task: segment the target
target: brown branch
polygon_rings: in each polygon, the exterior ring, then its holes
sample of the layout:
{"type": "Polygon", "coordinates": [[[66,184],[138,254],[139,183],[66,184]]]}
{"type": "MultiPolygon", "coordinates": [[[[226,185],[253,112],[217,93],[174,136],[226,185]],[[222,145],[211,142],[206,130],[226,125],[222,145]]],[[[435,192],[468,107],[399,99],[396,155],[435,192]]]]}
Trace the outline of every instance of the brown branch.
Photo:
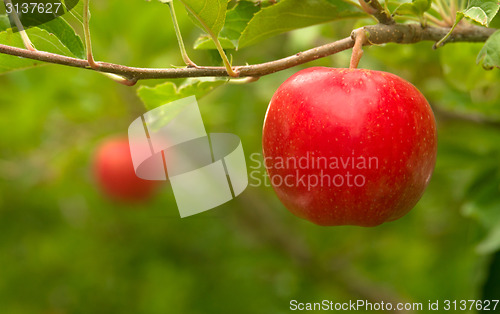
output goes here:
{"type": "Polygon", "coordinates": [[[377,0],[359,0],[359,2],[363,10],[369,14],[374,16],[377,20],[378,22],[382,24],[391,25],[395,24],[395,22],[390,13],[385,10],[377,0]]]}
{"type": "Polygon", "coordinates": [[[489,126],[496,128],[500,128],[500,119],[496,118],[492,118],[479,113],[474,113],[456,112],[450,111],[443,109],[438,106],[431,105],[434,113],[439,119],[440,122],[444,122],[448,120],[461,120],[470,123],[479,124],[489,126]]]}
{"type": "MultiPolygon", "coordinates": [[[[423,27],[419,24],[405,24],[385,25],[379,24],[377,25],[363,27],[368,31],[369,35],[368,41],[372,44],[381,44],[390,42],[402,44],[410,44],[422,41],[432,41],[436,42],[443,38],[449,32],[450,28],[438,27],[423,27]]],[[[471,25],[464,25],[454,31],[447,41],[447,43],[456,42],[485,42],[497,29],[483,27],[471,25]]]]}
{"type": "MultiPolygon", "coordinates": [[[[171,68],[139,68],[104,62],[98,62],[99,68],[91,69],[87,61],[51,53],[39,51],[31,51],[24,49],[0,44],[0,53],[26,58],[49,63],[92,70],[119,75],[133,81],[148,79],[182,78],[191,77],[228,77],[225,67],[171,68]]],[[[343,39],[321,46],[281,59],[259,64],[234,67],[241,77],[258,77],[271,74],[280,71],[349,49],[354,46],[354,41],[350,36],[343,39]]],[[[368,37],[367,45],[372,44],[394,43],[407,44],[416,43],[422,41],[438,41],[449,32],[449,28],[433,27],[424,28],[419,24],[400,24],[388,25],[379,24],[364,27],[368,37]]],[[[446,42],[485,42],[497,29],[469,25],[457,28],[446,42]]]]}

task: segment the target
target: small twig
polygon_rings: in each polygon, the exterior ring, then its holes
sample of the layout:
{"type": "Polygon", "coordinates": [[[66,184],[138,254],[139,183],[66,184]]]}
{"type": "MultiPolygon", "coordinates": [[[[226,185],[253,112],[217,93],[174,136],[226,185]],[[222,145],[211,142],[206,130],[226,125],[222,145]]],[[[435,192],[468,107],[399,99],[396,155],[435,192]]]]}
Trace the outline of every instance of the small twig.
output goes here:
{"type": "Polygon", "coordinates": [[[390,25],[395,24],[394,20],[387,10],[383,7],[381,5],[378,1],[379,0],[359,0],[359,2],[363,10],[367,13],[374,16],[377,20],[378,22],[383,24],[390,25]]]}
{"type": "Polygon", "coordinates": [[[442,109],[438,106],[432,106],[433,111],[439,119],[440,121],[451,120],[462,120],[470,123],[481,124],[497,128],[500,128],[500,119],[494,119],[481,114],[474,113],[470,113],[456,112],[442,109]]]}
{"type": "Polygon", "coordinates": [[[454,17],[456,14],[458,10],[458,1],[456,0],[451,0],[450,7],[450,14],[452,19],[454,19],[454,17]]]}
{"type": "Polygon", "coordinates": [[[372,15],[375,13],[376,13],[376,9],[371,6],[364,0],[359,0],[360,5],[363,10],[364,11],[369,14],[372,15]]]}
{"type": "Polygon", "coordinates": [[[426,18],[431,22],[438,26],[443,27],[448,27],[448,26],[445,22],[438,19],[432,15],[425,11],[424,16],[426,18]]]}
{"type": "Polygon", "coordinates": [[[442,18],[447,24],[447,25],[451,27],[453,24],[452,18],[447,14],[441,1],[442,0],[439,0],[435,1],[436,5],[437,5],[438,11],[442,18]]]}
{"type": "Polygon", "coordinates": [[[467,5],[467,0],[459,0],[458,7],[458,11],[465,9],[466,3],[467,5]]]}
{"type": "MultiPolygon", "coordinates": [[[[448,4],[447,0],[436,0],[439,2],[440,2],[440,3],[444,10],[445,14],[446,14],[450,17],[451,12],[450,10],[450,6],[448,4]]],[[[451,0],[448,0],[449,1],[451,0]]]]}

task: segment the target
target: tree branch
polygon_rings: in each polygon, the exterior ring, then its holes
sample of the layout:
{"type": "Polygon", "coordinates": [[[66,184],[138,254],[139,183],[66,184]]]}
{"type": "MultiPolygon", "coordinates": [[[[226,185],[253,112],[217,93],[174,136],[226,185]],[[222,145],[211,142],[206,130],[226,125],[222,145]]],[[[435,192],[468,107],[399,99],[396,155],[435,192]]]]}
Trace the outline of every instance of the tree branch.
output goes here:
{"type": "Polygon", "coordinates": [[[381,24],[391,25],[395,24],[395,22],[391,15],[382,7],[378,0],[359,0],[359,2],[363,10],[369,14],[374,16],[381,24]]]}
{"type": "MultiPolygon", "coordinates": [[[[369,40],[371,44],[381,44],[390,42],[402,44],[410,44],[422,41],[432,41],[437,42],[447,35],[450,29],[445,27],[433,27],[429,26],[424,28],[419,24],[405,24],[385,25],[379,24],[377,25],[363,27],[369,32],[369,40]]],[[[472,25],[465,25],[458,28],[458,25],[456,29],[445,43],[458,42],[485,42],[497,29],[483,27],[472,25]]]]}
{"type": "Polygon", "coordinates": [[[497,118],[492,118],[479,113],[473,113],[455,112],[443,109],[438,106],[431,105],[433,111],[438,118],[439,116],[439,121],[454,120],[462,120],[469,123],[479,124],[493,127],[500,128],[500,120],[497,118]]]}
{"type": "MultiPolygon", "coordinates": [[[[98,62],[99,68],[91,69],[87,60],[79,59],[41,51],[31,51],[24,49],[0,44],[0,53],[31,59],[44,62],[114,74],[122,76],[132,81],[147,79],[158,79],[200,77],[228,77],[227,70],[223,67],[173,68],[139,68],[104,62],[98,62]]],[[[260,64],[232,67],[238,72],[240,77],[258,77],[271,74],[280,71],[349,49],[354,46],[354,38],[348,37],[343,39],[321,46],[281,59],[260,64]]],[[[391,43],[409,44],[424,41],[438,41],[449,32],[449,28],[433,27],[423,27],[419,24],[396,24],[390,25],[378,24],[362,27],[367,33],[368,41],[365,45],[391,43]]],[[[448,38],[447,43],[454,42],[485,42],[497,29],[468,25],[456,28],[452,35],[448,38]]]]}

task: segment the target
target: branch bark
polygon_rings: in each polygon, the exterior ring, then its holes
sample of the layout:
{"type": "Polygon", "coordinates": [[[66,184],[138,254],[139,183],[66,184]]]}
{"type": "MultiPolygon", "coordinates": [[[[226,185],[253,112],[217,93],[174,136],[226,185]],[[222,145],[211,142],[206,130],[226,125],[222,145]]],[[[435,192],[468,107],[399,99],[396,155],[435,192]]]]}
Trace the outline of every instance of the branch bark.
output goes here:
{"type": "MultiPolygon", "coordinates": [[[[86,69],[119,75],[133,81],[148,79],[158,79],[200,77],[228,77],[227,70],[223,67],[172,68],[139,68],[104,62],[98,62],[99,68],[92,69],[86,60],[73,58],[52,53],[37,51],[31,51],[24,49],[0,44],[0,53],[55,64],[86,69]]],[[[260,64],[232,67],[238,72],[240,77],[258,77],[271,74],[280,71],[343,51],[352,48],[354,44],[354,38],[348,37],[343,39],[280,59],[260,64]]],[[[363,27],[368,36],[368,41],[365,45],[390,43],[409,44],[425,41],[438,41],[449,32],[449,28],[433,27],[423,27],[419,24],[396,24],[390,25],[378,24],[363,27]]],[[[446,43],[457,42],[485,42],[497,29],[468,25],[455,29],[446,43]]]]}
{"type": "Polygon", "coordinates": [[[385,10],[379,2],[378,0],[359,0],[361,6],[365,12],[372,15],[376,18],[379,23],[389,25],[395,24],[395,22],[390,13],[385,10]]]}

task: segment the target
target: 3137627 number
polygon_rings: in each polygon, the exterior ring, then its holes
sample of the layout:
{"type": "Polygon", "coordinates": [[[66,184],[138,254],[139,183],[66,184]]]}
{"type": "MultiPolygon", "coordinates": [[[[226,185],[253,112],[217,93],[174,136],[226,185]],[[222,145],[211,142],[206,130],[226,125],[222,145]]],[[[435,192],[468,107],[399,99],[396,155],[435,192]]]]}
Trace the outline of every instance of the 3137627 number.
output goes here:
{"type": "Polygon", "coordinates": [[[11,3],[6,3],[5,5],[7,14],[10,14],[14,12],[18,14],[38,13],[41,14],[59,14],[62,6],[62,2],[48,3],[38,3],[34,2],[30,3],[25,2],[20,4],[18,3],[13,4],[11,3]]]}
{"type": "Polygon", "coordinates": [[[445,300],[443,309],[447,311],[449,310],[456,311],[458,310],[463,311],[467,310],[472,311],[470,310],[487,311],[495,311],[500,300],[452,300],[454,301],[449,300],[445,300]]]}

